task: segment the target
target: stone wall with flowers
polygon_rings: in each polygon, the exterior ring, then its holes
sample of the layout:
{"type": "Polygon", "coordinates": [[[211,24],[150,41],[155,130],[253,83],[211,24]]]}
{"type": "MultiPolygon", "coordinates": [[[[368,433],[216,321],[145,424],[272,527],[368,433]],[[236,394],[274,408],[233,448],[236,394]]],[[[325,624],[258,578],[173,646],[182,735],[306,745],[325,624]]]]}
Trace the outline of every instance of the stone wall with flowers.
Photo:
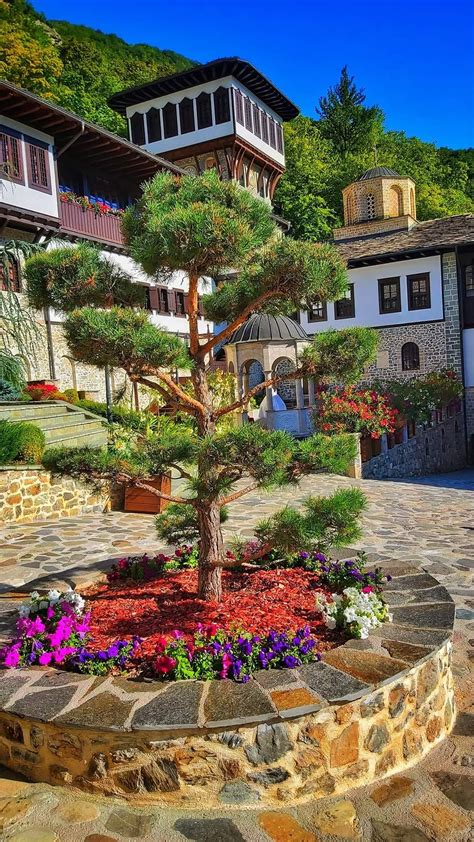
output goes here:
{"type": "Polygon", "coordinates": [[[108,493],[94,493],[90,488],[74,479],[56,476],[38,466],[29,467],[21,466],[6,466],[0,468],[0,523],[27,522],[36,520],[55,519],[94,512],[103,512],[108,506],[108,493]]]}

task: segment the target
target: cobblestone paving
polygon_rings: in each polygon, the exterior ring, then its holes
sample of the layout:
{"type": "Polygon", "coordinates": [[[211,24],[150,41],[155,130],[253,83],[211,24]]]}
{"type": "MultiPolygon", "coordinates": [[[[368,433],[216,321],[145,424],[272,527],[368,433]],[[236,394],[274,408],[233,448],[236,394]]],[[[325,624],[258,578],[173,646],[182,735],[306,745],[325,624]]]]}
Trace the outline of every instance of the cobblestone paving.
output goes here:
{"type": "MultiPolygon", "coordinates": [[[[252,524],[286,502],[297,505],[308,493],[328,493],[340,486],[359,485],[366,493],[370,504],[364,519],[364,538],[359,545],[376,557],[408,561],[428,570],[446,586],[455,601],[454,671],[457,687],[458,718],[453,734],[416,767],[371,786],[355,790],[348,797],[319,800],[297,808],[283,803],[280,810],[265,811],[223,808],[221,812],[183,811],[159,808],[136,808],[118,799],[101,799],[39,784],[30,784],[5,770],[0,776],[0,838],[20,842],[96,842],[139,839],[149,842],[184,842],[336,842],[345,838],[368,842],[424,842],[428,840],[473,840],[470,809],[474,807],[474,712],[471,673],[474,650],[474,471],[463,472],[411,481],[358,481],[333,476],[308,479],[297,489],[270,496],[250,495],[234,504],[227,531],[252,535],[252,524]]],[[[152,517],[117,513],[6,527],[0,531],[0,625],[10,625],[12,592],[66,584],[79,585],[110,565],[110,560],[127,554],[158,550],[152,517]]]]}

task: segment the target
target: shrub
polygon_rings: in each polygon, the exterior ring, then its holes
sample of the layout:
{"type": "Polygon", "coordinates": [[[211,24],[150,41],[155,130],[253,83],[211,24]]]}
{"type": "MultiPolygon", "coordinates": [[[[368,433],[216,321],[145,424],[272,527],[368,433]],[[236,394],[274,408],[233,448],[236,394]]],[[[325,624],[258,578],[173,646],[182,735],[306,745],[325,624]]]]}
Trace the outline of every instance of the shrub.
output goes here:
{"type": "Polygon", "coordinates": [[[0,420],[0,464],[10,464],[14,462],[22,462],[28,464],[40,464],[45,446],[45,438],[41,429],[30,423],[26,422],[12,422],[5,420],[0,420]]]}
{"type": "Polygon", "coordinates": [[[53,400],[57,399],[57,395],[60,394],[57,388],[54,384],[30,383],[24,389],[25,394],[29,396],[30,399],[34,401],[40,401],[53,400]]]}
{"type": "Polygon", "coordinates": [[[64,390],[63,395],[64,395],[64,399],[68,401],[69,403],[74,404],[78,403],[79,399],[77,389],[71,388],[69,388],[64,390]]]}
{"type": "Polygon", "coordinates": [[[388,395],[393,406],[405,417],[410,421],[425,423],[430,420],[432,412],[447,406],[459,399],[462,394],[462,384],[454,371],[450,369],[442,369],[442,370],[406,380],[394,380],[384,383],[377,384],[376,389],[388,395]]]}
{"type": "Polygon", "coordinates": [[[9,382],[6,379],[0,378],[0,401],[13,401],[21,399],[21,391],[14,386],[9,382]]]}
{"type": "Polygon", "coordinates": [[[20,359],[14,356],[6,350],[2,350],[0,353],[0,380],[6,381],[8,383],[14,388],[19,391],[24,387],[25,379],[23,365],[20,359]]]}
{"type": "Polygon", "coordinates": [[[326,433],[358,432],[378,438],[385,433],[393,433],[396,427],[398,412],[391,404],[388,398],[374,390],[366,390],[334,387],[320,392],[320,405],[314,414],[314,421],[317,428],[326,433]]]}

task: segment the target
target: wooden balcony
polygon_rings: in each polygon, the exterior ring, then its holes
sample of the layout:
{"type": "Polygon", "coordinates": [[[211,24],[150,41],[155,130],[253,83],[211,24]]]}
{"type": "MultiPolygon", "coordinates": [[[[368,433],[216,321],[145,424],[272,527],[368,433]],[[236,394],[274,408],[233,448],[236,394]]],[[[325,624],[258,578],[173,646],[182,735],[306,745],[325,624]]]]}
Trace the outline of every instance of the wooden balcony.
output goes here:
{"type": "Polygon", "coordinates": [[[80,205],[70,202],[60,201],[60,208],[61,230],[84,238],[117,246],[124,246],[124,241],[121,229],[121,221],[120,217],[107,214],[97,214],[93,209],[83,209],[80,205]]]}

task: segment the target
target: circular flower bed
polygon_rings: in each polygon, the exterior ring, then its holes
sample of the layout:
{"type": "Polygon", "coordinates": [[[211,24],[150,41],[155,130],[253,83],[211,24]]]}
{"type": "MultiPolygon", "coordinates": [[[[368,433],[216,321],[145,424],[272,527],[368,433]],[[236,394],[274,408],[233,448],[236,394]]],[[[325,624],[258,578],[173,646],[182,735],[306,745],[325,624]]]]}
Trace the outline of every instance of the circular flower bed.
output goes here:
{"type": "Polygon", "coordinates": [[[321,653],[343,642],[344,637],[367,637],[370,629],[391,618],[381,595],[382,575],[380,571],[365,571],[365,557],[342,561],[330,561],[320,553],[297,552],[286,567],[277,567],[269,556],[261,560],[262,565],[223,572],[224,597],[220,603],[204,602],[197,597],[197,552],[191,546],[176,549],[174,556],[138,557],[120,560],[107,574],[108,583],[91,587],[86,593],[87,602],[77,593],[52,590],[43,596],[33,591],[29,601],[21,605],[17,625],[18,637],[1,652],[1,661],[6,667],[55,665],[78,672],[100,675],[123,672],[172,679],[196,679],[229,678],[245,683],[257,670],[296,667],[320,659],[321,653]]]}

